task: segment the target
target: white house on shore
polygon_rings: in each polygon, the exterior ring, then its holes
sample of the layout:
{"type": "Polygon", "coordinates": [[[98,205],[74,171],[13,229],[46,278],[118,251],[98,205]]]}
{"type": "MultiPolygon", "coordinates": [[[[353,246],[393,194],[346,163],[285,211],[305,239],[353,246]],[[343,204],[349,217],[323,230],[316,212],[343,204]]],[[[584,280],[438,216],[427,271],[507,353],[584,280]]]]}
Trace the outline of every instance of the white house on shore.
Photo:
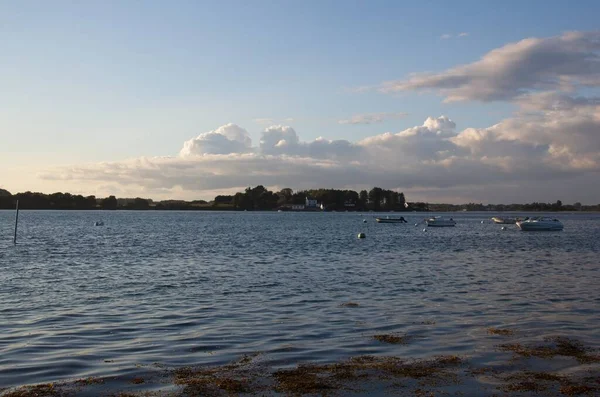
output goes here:
{"type": "Polygon", "coordinates": [[[306,200],[305,206],[306,204],[306,208],[317,208],[318,206],[317,200],[312,198],[306,197],[305,202],[306,200]]]}

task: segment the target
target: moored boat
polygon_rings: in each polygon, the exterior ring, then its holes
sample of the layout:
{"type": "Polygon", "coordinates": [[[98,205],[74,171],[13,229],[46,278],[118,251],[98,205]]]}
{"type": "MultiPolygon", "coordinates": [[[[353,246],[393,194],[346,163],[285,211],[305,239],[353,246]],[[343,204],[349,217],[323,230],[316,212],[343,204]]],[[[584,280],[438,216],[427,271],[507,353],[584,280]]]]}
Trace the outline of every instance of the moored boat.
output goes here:
{"type": "Polygon", "coordinates": [[[521,219],[517,218],[511,218],[495,217],[491,217],[492,221],[497,224],[515,224],[521,219]]]}
{"type": "Polygon", "coordinates": [[[448,219],[437,216],[438,217],[433,217],[426,220],[427,226],[432,227],[453,227],[456,225],[456,221],[455,221],[451,218],[448,219]]]}
{"type": "Polygon", "coordinates": [[[516,224],[520,230],[525,231],[559,231],[563,230],[564,226],[558,219],[546,217],[536,217],[517,222],[516,224]]]}
{"type": "Polygon", "coordinates": [[[379,223],[407,223],[407,222],[403,217],[397,218],[388,218],[390,217],[384,218],[379,218],[379,217],[375,220],[379,223]]]}

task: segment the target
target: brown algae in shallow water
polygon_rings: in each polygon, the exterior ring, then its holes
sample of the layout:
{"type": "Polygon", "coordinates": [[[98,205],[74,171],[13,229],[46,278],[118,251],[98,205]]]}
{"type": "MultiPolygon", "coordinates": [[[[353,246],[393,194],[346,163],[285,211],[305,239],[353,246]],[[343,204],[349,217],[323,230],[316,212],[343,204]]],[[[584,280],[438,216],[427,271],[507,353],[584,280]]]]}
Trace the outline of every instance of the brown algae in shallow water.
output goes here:
{"type": "Polygon", "coordinates": [[[183,393],[187,396],[214,396],[219,395],[223,392],[235,394],[251,392],[251,385],[249,379],[244,377],[236,377],[235,374],[229,374],[227,370],[223,371],[217,368],[202,369],[182,368],[174,372],[175,384],[184,386],[183,393]]]}
{"type": "Polygon", "coordinates": [[[31,386],[24,386],[9,392],[3,395],[3,397],[59,397],[65,395],[57,389],[53,383],[49,383],[47,384],[43,384],[31,386]]]}
{"type": "Polygon", "coordinates": [[[373,340],[374,339],[381,342],[391,344],[407,344],[410,338],[410,337],[406,335],[394,334],[378,334],[373,336],[373,340]]]}
{"type": "Polygon", "coordinates": [[[181,368],[173,371],[174,383],[183,386],[183,394],[187,396],[218,396],[224,394],[236,395],[243,393],[254,393],[262,388],[255,382],[265,375],[259,372],[257,368],[252,366],[256,357],[261,353],[254,353],[256,354],[246,355],[238,360],[226,365],[219,367],[201,367],[197,368],[187,367],[181,368]]]}
{"type": "MultiPolygon", "coordinates": [[[[514,373],[515,366],[478,367],[455,355],[439,356],[423,359],[406,359],[394,356],[359,356],[328,364],[305,364],[283,369],[273,369],[255,360],[258,355],[247,355],[227,365],[208,367],[186,367],[162,372],[160,383],[165,385],[166,375],[170,380],[168,390],[155,390],[156,383],[149,378],[143,379],[144,388],[151,387],[153,391],[132,391],[104,390],[103,394],[124,397],[167,396],[171,397],[188,396],[224,396],[245,394],[258,395],[317,395],[332,396],[356,393],[368,394],[370,390],[383,388],[393,395],[448,395],[454,390],[456,395],[460,395],[459,386],[464,391],[472,387],[484,387],[480,390],[483,396],[492,378],[498,393],[529,395],[563,395],[567,396],[586,395],[591,396],[600,394],[600,376],[579,377],[572,374],[562,374],[526,370],[514,373]],[[480,385],[472,383],[481,376],[486,378],[480,385]]],[[[59,383],[18,388],[3,395],[7,397],[60,397],[80,394],[80,386],[95,388],[97,378],[89,378],[69,383],[59,383]]],[[[577,342],[563,338],[552,338],[550,347],[543,345],[555,356],[559,352],[576,356],[587,355],[590,350],[577,342]]],[[[540,353],[540,346],[534,346],[534,353],[540,353]]],[[[128,378],[127,383],[139,383],[128,378]]],[[[88,393],[99,390],[89,389],[88,393]]]]}
{"type": "Polygon", "coordinates": [[[559,390],[563,395],[570,396],[587,395],[591,396],[598,395],[595,393],[600,392],[600,387],[595,387],[584,384],[578,385],[569,385],[561,386],[559,390]]]}
{"type": "Polygon", "coordinates": [[[494,335],[507,336],[512,336],[516,333],[512,330],[508,329],[500,329],[491,327],[487,329],[487,333],[490,334],[494,335]]]}
{"type": "Polygon", "coordinates": [[[275,391],[291,394],[329,394],[335,391],[348,390],[357,391],[356,387],[360,386],[369,381],[398,378],[410,378],[432,386],[438,386],[458,382],[458,375],[449,369],[464,362],[459,356],[441,356],[430,359],[405,361],[400,358],[391,356],[382,357],[366,356],[359,356],[339,363],[320,365],[301,365],[294,369],[275,371],[274,376],[278,383],[275,391]]]}
{"type": "Polygon", "coordinates": [[[501,390],[507,392],[537,392],[546,391],[551,386],[553,382],[560,382],[564,381],[564,378],[551,373],[523,371],[519,373],[514,374],[504,377],[504,381],[508,383],[498,388],[501,390]]]}
{"type": "Polygon", "coordinates": [[[347,302],[339,305],[341,306],[339,307],[344,307],[353,308],[361,306],[358,303],[354,302],[347,302]]]}
{"type": "Polygon", "coordinates": [[[92,377],[87,377],[89,378],[84,378],[76,380],[74,383],[78,385],[84,385],[82,386],[98,384],[103,384],[104,380],[100,378],[92,377]]]}
{"type": "Polygon", "coordinates": [[[595,379],[590,377],[577,380],[565,375],[560,375],[547,372],[522,371],[511,375],[499,377],[505,382],[497,389],[507,392],[535,392],[533,393],[546,392],[549,394],[555,395],[556,390],[563,395],[569,396],[586,395],[594,395],[595,392],[600,391],[600,387],[596,386],[600,383],[600,378],[595,379]],[[597,385],[593,385],[595,380],[597,385]]]}
{"type": "Polygon", "coordinates": [[[300,366],[294,369],[276,371],[273,375],[277,382],[275,390],[282,393],[301,394],[325,394],[329,391],[340,389],[341,386],[328,377],[320,376],[321,368],[313,366],[300,366]]]}
{"type": "Polygon", "coordinates": [[[497,347],[502,351],[510,351],[519,356],[526,357],[536,357],[550,359],[556,356],[561,356],[572,357],[578,360],[580,363],[585,364],[600,362],[600,356],[589,354],[591,349],[587,348],[579,341],[563,337],[550,337],[543,340],[552,343],[544,345],[523,345],[518,343],[510,344],[502,344],[497,347]]]}

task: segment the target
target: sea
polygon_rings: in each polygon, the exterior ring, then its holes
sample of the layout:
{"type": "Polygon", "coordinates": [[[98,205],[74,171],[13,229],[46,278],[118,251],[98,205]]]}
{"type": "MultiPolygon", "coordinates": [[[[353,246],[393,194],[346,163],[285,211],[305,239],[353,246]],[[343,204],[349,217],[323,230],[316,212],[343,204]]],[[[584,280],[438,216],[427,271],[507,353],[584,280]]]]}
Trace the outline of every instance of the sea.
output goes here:
{"type": "MultiPolygon", "coordinates": [[[[571,338],[591,353],[600,348],[600,213],[554,213],[565,225],[561,232],[520,232],[515,225],[496,225],[489,219],[497,213],[465,212],[451,214],[320,212],[20,211],[16,246],[13,242],[15,211],[0,211],[0,395],[26,385],[69,382],[79,379],[105,379],[126,390],[177,391],[176,384],[133,384],[127,380],[153,371],[193,366],[222,366],[250,354],[260,354],[262,365],[274,370],[308,364],[338,363],[356,356],[397,356],[418,360],[441,355],[457,355],[480,367],[548,369],[564,374],[582,372],[597,377],[599,365],[557,355],[558,360],[520,361],[513,351],[498,349],[503,343],[541,344],[555,337],[571,338]],[[422,221],[429,215],[452,216],[458,223],[454,228],[428,228],[422,221]],[[407,224],[377,224],[374,216],[393,217],[405,216],[407,224]],[[375,335],[409,336],[408,343],[384,343],[375,335]],[[509,330],[511,336],[494,335],[493,329],[509,330]]],[[[460,395],[494,395],[498,379],[472,380],[460,395]]],[[[512,213],[508,216],[544,215],[512,213]]]]}

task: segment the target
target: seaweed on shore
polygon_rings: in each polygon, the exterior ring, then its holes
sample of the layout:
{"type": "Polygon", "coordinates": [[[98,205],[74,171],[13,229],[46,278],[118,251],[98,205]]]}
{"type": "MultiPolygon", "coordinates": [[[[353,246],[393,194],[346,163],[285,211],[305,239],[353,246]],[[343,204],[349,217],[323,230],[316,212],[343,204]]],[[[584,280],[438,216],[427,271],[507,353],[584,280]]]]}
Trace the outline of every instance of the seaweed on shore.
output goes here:
{"type": "Polygon", "coordinates": [[[357,391],[356,387],[370,381],[397,379],[407,378],[418,381],[420,385],[439,386],[459,382],[458,376],[452,369],[464,362],[459,356],[439,356],[431,359],[406,361],[400,358],[393,356],[376,357],[372,356],[359,356],[339,363],[319,365],[301,365],[294,369],[277,371],[274,376],[278,383],[276,391],[292,394],[318,394],[327,395],[337,391],[357,391]]]}
{"type": "Polygon", "coordinates": [[[261,389],[257,381],[262,375],[252,366],[254,359],[258,354],[246,355],[238,360],[226,365],[218,367],[187,367],[176,369],[173,374],[175,384],[183,386],[183,394],[187,396],[219,396],[224,394],[231,395],[237,395],[245,393],[254,393],[261,389]]]}
{"type": "Polygon", "coordinates": [[[64,395],[55,385],[54,383],[48,383],[46,384],[42,384],[30,386],[24,386],[11,391],[3,395],[3,397],[59,397],[64,395]]]}
{"type": "Polygon", "coordinates": [[[500,329],[491,327],[487,329],[487,333],[490,334],[494,335],[507,336],[512,336],[516,333],[512,330],[508,329],[500,329]]]}
{"type": "Polygon", "coordinates": [[[548,372],[521,371],[501,378],[506,383],[498,388],[505,392],[531,392],[535,393],[546,392],[558,392],[565,396],[593,395],[600,390],[599,384],[600,378],[587,377],[579,380],[565,375],[560,375],[548,372]]]}
{"type": "Polygon", "coordinates": [[[543,339],[550,344],[538,345],[523,345],[518,343],[508,344],[503,344],[498,346],[501,351],[512,351],[515,355],[527,358],[534,357],[549,359],[559,356],[563,356],[575,358],[579,362],[583,364],[595,363],[600,362],[600,355],[590,354],[591,349],[587,348],[580,342],[576,340],[564,337],[552,337],[543,339]]]}
{"type": "Polygon", "coordinates": [[[88,378],[83,378],[79,379],[74,382],[76,385],[85,386],[96,384],[103,384],[104,380],[100,378],[94,377],[86,377],[88,378]]]}
{"type": "Polygon", "coordinates": [[[340,307],[344,307],[353,308],[361,306],[358,303],[354,302],[348,302],[340,304],[340,307]]]}
{"type": "Polygon", "coordinates": [[[410,337],[406,335],[396,334],[378,334],[373,336],[373,340],[374,339],[381,342],[391,344],[407,344],[410,339],[410,337]]]}

